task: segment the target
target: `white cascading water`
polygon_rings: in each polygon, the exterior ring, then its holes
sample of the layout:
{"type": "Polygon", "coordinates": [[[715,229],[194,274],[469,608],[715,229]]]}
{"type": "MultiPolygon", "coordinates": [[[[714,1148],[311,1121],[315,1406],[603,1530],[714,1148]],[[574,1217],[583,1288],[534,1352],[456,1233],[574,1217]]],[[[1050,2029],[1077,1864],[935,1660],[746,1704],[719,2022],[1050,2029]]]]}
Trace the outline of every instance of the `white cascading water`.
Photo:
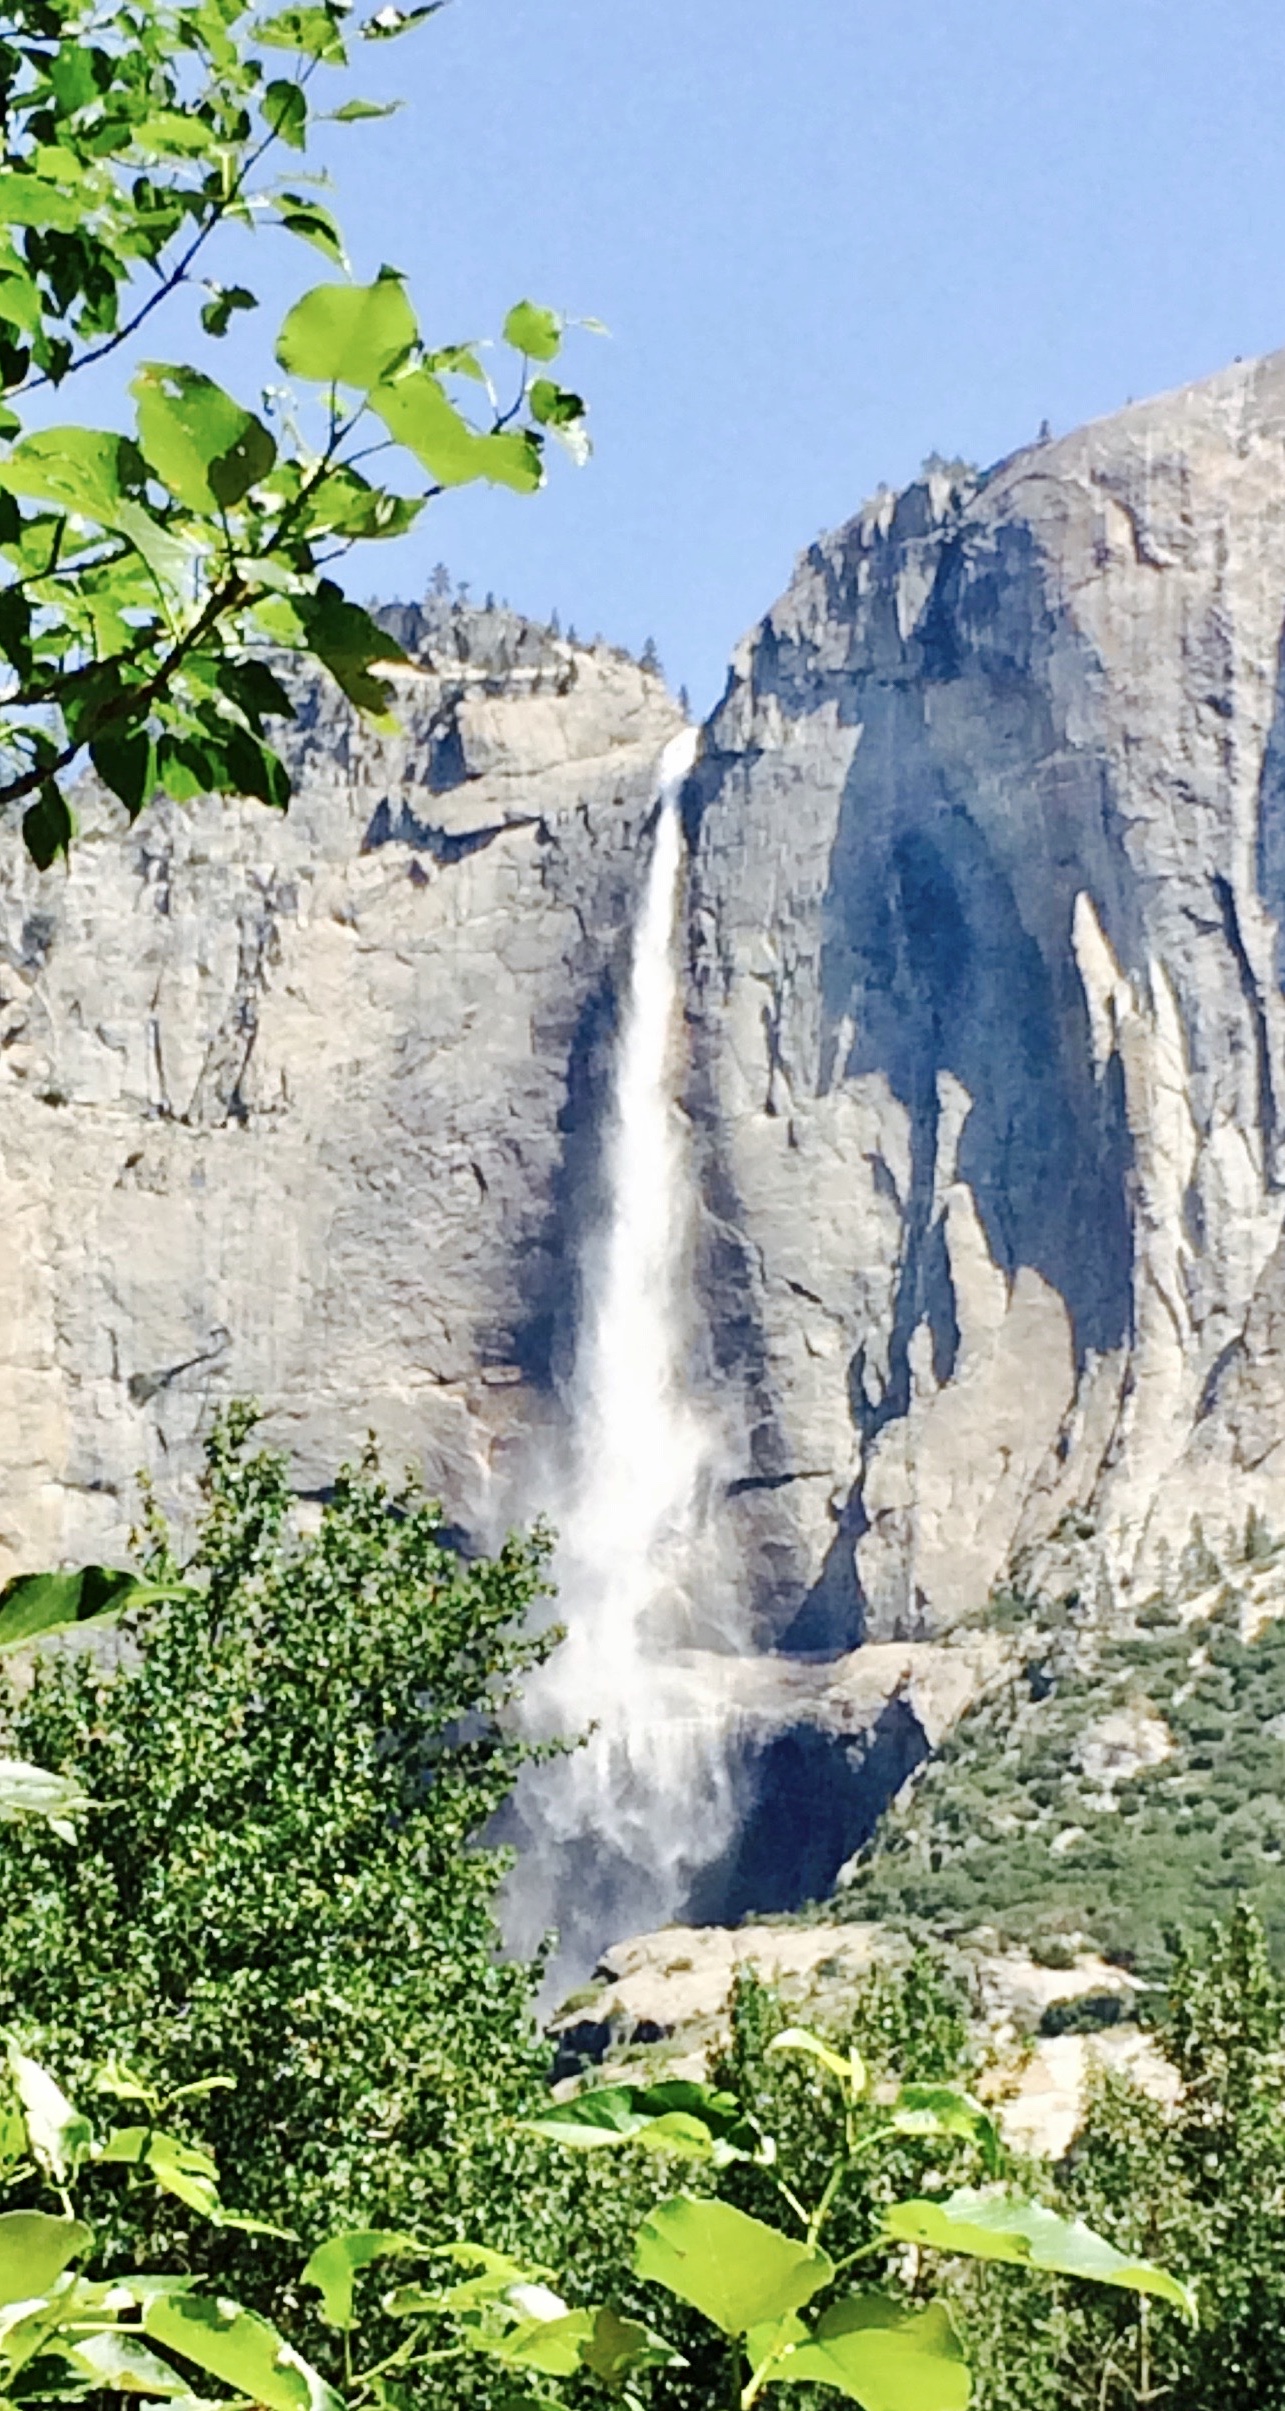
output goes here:
{"type": "Polygon", "coordinates": [[[686,731],[668,745],[661,761],[652,855],[633,941],[629,989],[618,1042],[605,1164],[608,1212],[586,1264],[581,1335],[571,1389],[573,1461],[558,1523],[557,1611],[568,1635],[530,1689],[526,1721],[539,1734],[590,1737],[572,1753],[528,1772],[517,1803],[526,1843],[510,1901],[510,1939],[530,1946],[550,1925],[559,1931],[558,1976],[573,1979],[611,1937],[663,1922],[679,1910],[689,1881],[728,1841],[735,1819],[724,1726],[699,1710],[682,1666],[684,1650],[735,1647],[734,1619],[720,1583],[707,1504],[716,1476],[717,1438],[689,1397],[691,1191],[683,1118],[674,1099],[681,1012],[677,948],[684,850],[678,800],[695,758],[698,732],[686,731]]]}

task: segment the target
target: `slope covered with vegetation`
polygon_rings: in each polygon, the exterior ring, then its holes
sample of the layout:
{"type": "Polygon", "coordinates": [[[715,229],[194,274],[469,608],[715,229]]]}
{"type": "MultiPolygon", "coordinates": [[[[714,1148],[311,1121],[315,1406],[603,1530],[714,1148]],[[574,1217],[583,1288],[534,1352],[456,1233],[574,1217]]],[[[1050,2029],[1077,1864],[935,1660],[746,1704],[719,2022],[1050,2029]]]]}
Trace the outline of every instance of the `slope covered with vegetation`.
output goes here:
{"type": "Polygon", "coordinates": [[[1129,1623],[1096,1612],[1074,1595],[1055,1603],[1006,1593],[989,1611],[1012,1635],[1017,1672],[971,1713],[883,1822],[870,1848],[825,1914],[925,1924],[954,1937],[985,1929],[1048,1954],[1092,1945],[1149,1977],[1164,1974],[1172,1935],[1225,1917],[1241,1898],[1259,1911],[1278,1961],[1285,1959],[1285,1624],[1270,1612],[1279,1574],[1276,1552],[1254,1532],[1242,1561],[1225,1575],[1202,1553],[1170,1593],[1155,1595],[1129,1623]]]}

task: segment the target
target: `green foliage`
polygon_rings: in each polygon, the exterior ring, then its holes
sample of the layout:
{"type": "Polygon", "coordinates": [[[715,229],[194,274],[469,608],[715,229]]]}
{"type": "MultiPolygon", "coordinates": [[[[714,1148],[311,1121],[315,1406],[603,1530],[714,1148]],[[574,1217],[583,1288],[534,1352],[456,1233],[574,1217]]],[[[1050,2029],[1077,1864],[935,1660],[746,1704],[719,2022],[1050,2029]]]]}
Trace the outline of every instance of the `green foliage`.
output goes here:
{"type": "Polygon", "coordinates": [[[109,2283],[70,2264],[91,2255],[95,2236],[72,2202],[89,2166],[112,2171],[133,2198],[155,2185],[188,2199],[187,2175],[199,2168],[201,2193],[193,2205],[217,2224],[235,2224],[220,2202],[215,2164],[207,2152],[156,2129],[115,2129],[98,2138],[90,2119],[73,2107],[47,2070],[10,2045],[0,2079],[0,2314],[0,2381],[6,2402],[16,2406],[78,2402],[91,2394],[119,2392],[167,2400],[191,2400],[192,2378],[184,2360],[277,2411],[343,2411],[337,2397],[277,2331],[227,2301],[207,2302],[192,2292],[187,2274],[117,2276],[109,2283]],[[178,2356],[179,2366],[149,2349],[155,2342],[178,2356]],[[58,2202],[56,2212],[41,2206],[46,2196],[58,2202]]]}
{"type": "MultiPolygon", "coordinates": [[[[441,0],[354,17],[346,0],[252,12],[248,0],[133,0],[107,14],[79,0],[13,0],[0,31],[6,133],[0,175],[0,450],[0,803],[22,807],[26,846],[42,869],[69,850],[76,827],[65,783],[89,762],[132,819],[159,792],[182,802],[203,792],[245,795],[282,808],[290,785],[246,676],[268,644],[323,664],[361,711],[386,716],[390,689],[369,667],[398,660],[398,650],[325,574],[354,543],[399,535],[445,487],[485,480],[526,495],[543,483],[546,434],[584,458],[584,401],[544,374],[564,339],[556,313],[522,301],[505,321],[516,387],[502,402],[474,344],[427,345],[398,270],[306,291],[285,317],[275,360],[304,391],[267,390],[254,410],[192,363],[136,358],[130,432],[68,424],[30,428],[31,398],[90,363],[151,338],[154,313],[187,287],[203,291],[201,331],[217,341],[257,296],[209,273],[214,241],[227,228],[276,227],[307,243],[349,277],[341,233],[315,177],[301,170],[319,121],[356,122],[388,112],[356,97],[319,111],[325,79],[347,68],[355,42],[390,39],[434,14],[441,0]],[[475,424],[460,395],[481,386],[485,418],[475,424]],[[388,474],[373,480],[359,465],[375,451],[388,474]],[[342,610],[343,640],[326,635],[342,610]]],[[[265,716],[288,716],[291,702],[279,686],[265,716]]]]}
{"type": "MultiPolygon", "coordinates": [[[[174,1585],[147,1584],[128,1571],[92,1566],[66,1571],[15,1576],[0,1591],[0,1656],[72,1627],[100,1624],[131,1608],[139,1608],[174,1596],[174,1585]]],[[[75,1839],[75,1822],[92,1804],[77,1780],[13,1759],[0,1758],[0,1824],[32,1817],[45,1820],[53,1833],[66,1842],[75,1839]]]]}
{"type": "Polygon", "coordinates": [[[728,2204],[681,2193],[657,2205],[639,2229],[634,2262],[635,2273],[697,2308],[729,2338],[740,2338],[768,2322],[779,2322],[830,2285],[836,2273],[828,2254],[817,2245],[790,2237],[728,2204]]]}
{"type": "Polygon", "coordinates": [[[526,2124],[529,2130],[571,2150],[636,2143],[645,2149],[712,2163],[716,2168],[760,2157],[764,2140],[754,2120],[747,2117],[735,2095],[721,2088],[687,2080],[669,2080],[653,2085],[621,2084],[600,2088],[560,2105],[526,2124]]]}
{"type": "Polygon", "coordinates": [[[1285,1958],[1285,1621],[1271,1621],[1254,1640],[1241,1640],[1239,1600],[1229,1593],[1210,1621],[1184,1624],[1166,1601],[1142,1613],[1133,1629],[1108,1634],[1026,1602],[1021,1633],[1026,1666],[1017,1681],[968,1716],[904,1801],[888,1812],[860,1868],[826,1913],[876,1917],[899,1927],[920,1920],[945,1936],[988,1928],[1041,1954],[1096,1945],[1116,1960],[1163,1981],[1172,1933],[1228,1918],[1240,1898],[1256,1907],[1278,1959],[1285,1958]],[[1099,1717],[1136,1708],[1162,1720],[1173,1740],[1170,1754],[1106,1788],[1089,1780],[1080,1763],[1081,1744],[1099,1717]]]}
{"type": "Polygon", "coordinates": [[[958,2336],[945,2305],[936,2302],[917,2312],[878,2295],[856,2295],[823,2314],[810,2341],[792,2344],[776,2366],[775,2377],[783,2382],[814,2381],[833,2387],[873,2411],[902,2411],[902,2406],[915,2405],[915,2411],[965,2411],[971,2392],[969,2371],[958,2336]]]}
{"type": "Polygon", "coordinates": [[[1198,1953],[1179,1951],[1159,2039],[1183,2083],[1174,2108],[1164,2108],[1121,2076],[1098,2076],[1071,2157],[1056,2171],[1059,2206],[1109,2233],[1125,2254],[1162,2257],[1182,2268],[1197,2302],[1200,2323],[1192,2326],[1157,2302],[1141,2322],[1127,2300],[1032,2275],[995,2271],[998,2283],[966,2284],[958,2301],[962,2327],[977,2377],[980,2411],[1060,2411],[1081,2401],[1111,2411],[1151,2400],[1183,2405],[1183,2411],[1254,2411],[1285,2396],[1285,1995],[1267,1960],[1262,1931],[1243,1909],[1198,1953]]]}
{"type": "Polygon", "coordinates": [[[894,2205],[885,2218],[885,2231],[896,2240],[986,2260],[998,2260],[1075,2276],[1163,2298],[1190,2314],[1193,2307],[1190,2290],[1161,2267],[1125,2255],[1078,2221],[1069,2221],[1039,2205],[962,2188],[942,2202],[919,2200],[894,2205]]]}
{"type": "Polygon", "coordinates": [[[116,1618],[130,1609],[139,1610],[176,1596],[175,1584],[144,1581],[128,1570],[91,1566],[71,1570],[14,1576],[0,1591],[0,1655],[69,1628],[116,1618]]]}
{"type": "MultiPolygon", "coordinates": [[[[98,1803],[75,1850],[38,1824],[12,1827],[0,1863],[0,2015],[83,2090],[93,2083],[110,2044],[137,2096],[235,2078],[207,2096],[203,2138],[246,2212],[315,2243],[337,2226],[457,2233],[515,2190],[511,2168],[539,2155],[504,2123],[535,2105],[543,2062],[531,2016],[531,1971],[498,1960],[492,1901],[505,1862],[476,1838],[506,1796],[524,1752],[501,1718],[518,1680],[550,1644],[523,1636],[528,1608],[544,1586],[545,1541],[510,1540],[495,1558],[464,1563],[442,1543],[440,1514],[410,1487],[390,1492],[371,1461],[340,1476],[314,1536],[297,1536],[283,1460],[248,1448],[251,1417],[235,1411],[210,1439],[204,1507],[191,1558],[179,1569],[159,1515],[150,1516],[150,1575],[174,1596],[127,1619],[130,1646],[109,1667],[91,1650],[46,1659],[10,1716],[15,1745],[98,1803]]],[[[191,2225],[173,2188],[101,2207],[101,2234],[109,2268],[189,2249],[191,2225]]],[[[247,2306],[270,2312],[295,2259],[263,2236],[248,2237],[222,2223],[202,2265],[247,2306]]]]}
{"type": "MultiPolygon", "coordinates": [[[[872,2156],[900,2150],[904,2086],[888,2102],[874,2099],[862,2053],[795,2027],[770,2037],[769,2048],[804,2061],[809,2082],[829,2087],[838,2124],[829,2167],[815,2199],[798,2189],[800,2172],[762,2129],[752,2162],[776,2197],[772,2223],[725,2200],[684,2189],[658,2202],[642,2219],[633,2249],[633,2275],[699,2313],[719,2334],[731,2401],[745,2411],[774,2383],[820,2383],[875,2411],[965,2411],[972,2387],[965,2354],[945,2299],[907,2301],[897,2290],[847,2290],[843,2280],[854,2262],[889,2255],[904,2242],[952,2261],[1008,2260],[1164,2300],[1191,2317],[1189,2292],[1166,2269],[1121,2253],[1083,2223],[1011,2192],[961,2190],[942,2203],[923,2198],[890,2203],[874,2233],[837,2259],[838,2204],[872,2156]],[[812,2326],[798,2315],[811,2305],[820,2310],[812,2326]]],[[[512,2365],[569,2378],[579,2369],[602,2375],[592,2356],[605,2306],[576,2308],[500,2254],[479,2248],[471,2258],[482,2274],[436,2294],[402,2288],[390,2309],[463,2323],[457,2349],[486,2351],[512,2365]]],[[[614,2152],[623,2138],[656,2151],[674,2115],[639,2087],[617,2086],[581,2098],[572,2147],[614,2152]]],[[[913,2133],[949,2142],[964,2133],[992,2168],[1000,2151],[980,2104],[941,2085],[915,2088],[913,2133]],[[935,2093],[936,2124],[929,2127],[929,2093],[935,2093]]],[[[726,2116],[724,2092],[692,2084],[672,2150],[692,2158],[692,2135],[709,2105],[706,2160],[726,2116]]],[[[612,2379],[630,2366],[655,2367],[655,2340],[649,2328],[635,2321],[618,2327],[612,2379]],[[629,2324],[638,2339],[632,2348],[623,2340],[629,2324]]],[[[668,2358],[681,2394],[690,2363],[685,2353],[668,2358]]],[[[758,2123],[743,2104],[743,2130],[754,2133],[758,2123]]]]}

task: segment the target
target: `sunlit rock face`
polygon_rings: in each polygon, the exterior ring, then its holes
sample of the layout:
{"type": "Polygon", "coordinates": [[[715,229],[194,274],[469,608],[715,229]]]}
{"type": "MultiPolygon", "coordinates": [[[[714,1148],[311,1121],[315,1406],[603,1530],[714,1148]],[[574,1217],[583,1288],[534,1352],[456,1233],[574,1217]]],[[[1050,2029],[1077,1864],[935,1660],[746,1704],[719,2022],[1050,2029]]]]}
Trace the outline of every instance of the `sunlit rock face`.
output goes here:
{"type": "MultiPolygon", "coordinates": [[[[1148,1588],[1200,1521],[1217,1547],[1254,1512],[1285,1532],[1285,687],[1285,354],[1019,454],[984,477],[943,466],[817,545],[738,658],[686,798],[685,1045],[675,1056],[699,1194],[692,1392],[719,1432],[728,1577],[753,1609],[757,1645],[837,1658],[864,1639],[928,1642],[974,1612],[1017,1562],[1025,1579],[1148,1588]]],[[[680,719],[661,683],[607,648],[577,648],[501,613],[403,613],[402,736],[375,738],[314,692],[292,745],[299,793],[287,819],[216,804],[89,832],[67,873],[35,874],[9,841],[0,873],[0,1566],[122,1551],[136,1466],[189,1482],[214,1403],[255,1392],[307,1491],[374,1427],[395,1459],[414,1453],[470,1532],[533,1502],[576,1338],[581,1240],[603,1210],[602,1118],[661,751],[680,719]]]]}
{"type": "Polygon", "coordinates": [[[658,754],[682,718],[662,683],[607,647],[577,648],[500,612],[391,613],[416,666],[394,675],[402,735],[363,734],[339,699],[310,691],[290,747],[298,794],[284,819],[254,805],[152,810],[131,833],[101,814],[62,869],[39,876],[5,838],[0,906],[0,1567],[123,1552],[140,1465],[182,1499],[214,1406],[231,1395],[257,1395],[302,1491],[322,1487],[373,1428],[393,1469],[412,1455],[463,1526],[486,1535],[509,1494],[509,1459],[531,1443],[574,1330],[576,1233],[595,1202],[594,1103],[610,1062],[614,986],[636,899],[658,754]]]}
{"type": "Polygon", "coordinates": [[[1023,452],[983,477],[943,465],[903,495],[885,494],[803,557],[791,588],[738,655],[693,794],[691,1109],[700,1135],[705,1221],[701,1271],[716,1384],[740,1395],[748,1443],[729,1507],[766,1633],[803,1651],[940,1631],[979,1606],[1017,1557],[1034,1577],[1062,1572],[1089,1526],[1114,1584],[1149,1584],[1200,1519],[1218,1542],[1254,1509],[1285,1530],[1285,1256],[1281,1249],[1285,1095],[1285,713],[1279,665],[1285,602],[1285,353],[1023,452]]]}

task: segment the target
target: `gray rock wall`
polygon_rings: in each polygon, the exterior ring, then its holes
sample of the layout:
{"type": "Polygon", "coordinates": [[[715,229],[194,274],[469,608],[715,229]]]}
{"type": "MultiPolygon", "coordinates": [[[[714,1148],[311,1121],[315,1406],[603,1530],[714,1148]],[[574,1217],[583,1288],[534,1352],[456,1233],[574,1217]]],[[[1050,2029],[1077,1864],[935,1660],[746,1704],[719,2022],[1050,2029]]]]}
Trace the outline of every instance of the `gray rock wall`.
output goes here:
{"type": "MultiPolygon", "coordinates": [[[[808,552],[789,592],[740,652],[690,792],[686,1102],[699,1160],[701,1346],[692,1372],[734,1448],[725,1527],[765,1643],[836,1656],[867,1636],[915,1642],[967,1620],[1004,1576],[1147,1586],[1201,1521],[1219,1546],[1254,1511],[1285,1530],[1285,670],[1285,354],[1020,454],[985,476],[941,466],[808,552]]],[[[575,1331],[577,1243],[600,1203],[596,1139],[657,756],[679,717],[662,687],[618,654],[574,648],[499,614],[408,613],[397,622],[419,665],[400,676],[404,735],[376,740],[313,694],[296,740],[299,796],[286,821],[218,805],[90,831],[69,871],[37,876],[8,848],[0,881],[0,1565],[120,1551],[138,1464],[185,1481],[215,1399],[254,1390],[314,1488],[372,1424],[396,1455],[416,1452],[462,1522],[487,1530],[552,1423],[575,1331]]]]}
{"type": "Polygon", "coordinates": [[[1091,1523],[1113,1583],[1150,1582],[1200,1517],[1219,1540],[1254,1508],[1285,1528],[1285,1265],[1281,1260],[1283,1063],[1280,918],[1285,904],[1285,740],[1278,667],[1285,602],[1285,354],[1019,454],[984,477],[942,467],[902,496],[885,495],[803,558],[791,590],[742,650],[711,732],[694,806],[692,1107],[703,1135],[706,1282],[722,1378],[740,1387],[752,1438],[733,1510],[767,1630],[802,1648],[938,1631],[978,1608],[1014,1558],[1050,1578],[1091,1523]]]}
{"type": "Polygon", "coordinates": [[[615,975],[629,924],[658,751],[681,721],[663,686],[621,655],[567,646],[499,614],[447,613],[398,625],[423,662],[396,677],[404,733],[386,740],[358,732],[345,707],[310,693],[292,749],[300,788],[284,820],[254,806],[151,811],[131,834],[102,813],[63,869],[37,875],[6,840],[0,909],[0,1568],[123,1551],[139,1466],[182,1493],[215,1401],[253,1392],[269,1410],[268,1436],[292,1448],[301,1489],[323,1485],[373,1427],[395,1463],[414,1453],[461,1521],[485,1528],[505,1497],[507,1460],[539,1424],[574,1315],[575,1232],[593,1202],[592,1103],[609,1051],[615,975]]]}

